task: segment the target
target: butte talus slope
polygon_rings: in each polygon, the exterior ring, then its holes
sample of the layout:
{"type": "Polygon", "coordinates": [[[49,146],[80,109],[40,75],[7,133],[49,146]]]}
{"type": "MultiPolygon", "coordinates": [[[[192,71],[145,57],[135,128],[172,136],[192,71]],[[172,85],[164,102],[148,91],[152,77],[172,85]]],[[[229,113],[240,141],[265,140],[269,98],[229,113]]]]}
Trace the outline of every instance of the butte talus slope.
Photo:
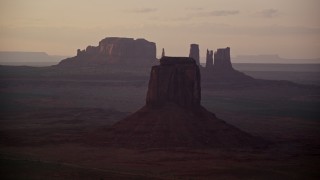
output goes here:
{"type": "Polygon", "coordinates": [[[200,103],[201,98],[200,79],[200,74],[199,67],[192,58],[164,57],[160,60],[160,65],[152,67],[147,96],[146,101],[146,105],[133,114],[115,124],[108,130],[108,134],[102,138],[105,144],[121,147],[146,148],[193,147],[191,148],[230,147],[250,147],[260,145],[260,139],[252,136],[231,125],[219,119],[212,113],[206,110],[200,103]]]}

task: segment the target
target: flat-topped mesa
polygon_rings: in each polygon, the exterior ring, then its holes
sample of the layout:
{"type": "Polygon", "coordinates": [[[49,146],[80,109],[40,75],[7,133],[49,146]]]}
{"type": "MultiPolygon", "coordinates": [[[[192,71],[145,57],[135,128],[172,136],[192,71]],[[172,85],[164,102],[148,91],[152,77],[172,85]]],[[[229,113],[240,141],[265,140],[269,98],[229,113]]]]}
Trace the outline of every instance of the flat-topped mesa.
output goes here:
{"type": "Polygon", "coordinates": [[[225,48],[217,49],[217,50],[214,54],[214,66],[213,66],[215,70],[219,71],[224,70],[233,70],[233,68],[231,62],[230,51],[230,47],[225,48]]]}
{"type": "Polygon", "coordinates": [[[200,60],[199,49],[199,45],[197,44],[191,44],[190,46],[190,50],[189,57],[194,59],[195,60],[197,65],[200,65],[200,60]]]}
{"type": "Polygon", "coordinates": [[[186,57],[166,57],[166,56],[160,59],[160,65],[152,67],[148,90],[146,101],[147,106],[151,107],[164,105],[168,103],[173,103],[182,107],[188,108],[195,107],[200,107],[201,94],[200,79],[200,73],[199,68],[194,59],[186,57]]]}
{"type": "Polygon", "coordinates": [[[59,65],[64,66],[64,65],[69,66],[88,66],[95,65],[118,64],[124,64],[122,63],[133,65],[149,65],[153,63],[156,58],[156,45],[154,42],[150,42],[144,39],[123,38],[119,37],[107,37],[99,42],[99,46],[87,46],[87,48],[83,50],[78,49],[75,57],[65,59],[60,62],[59,65]]]}
{"type": "Polygon", "coordinates": [[[113,37],[109,37],[104,39],[99,42],[98,50],[99,54],[103,54],[107,56],[115,57],[128,58],[146,58],[155,59],[156,57],[156,47],[155,43],[147,41],[148,40],[142,39],[138,39],[134,40],[133,38],[123,38],[113,37]]]}

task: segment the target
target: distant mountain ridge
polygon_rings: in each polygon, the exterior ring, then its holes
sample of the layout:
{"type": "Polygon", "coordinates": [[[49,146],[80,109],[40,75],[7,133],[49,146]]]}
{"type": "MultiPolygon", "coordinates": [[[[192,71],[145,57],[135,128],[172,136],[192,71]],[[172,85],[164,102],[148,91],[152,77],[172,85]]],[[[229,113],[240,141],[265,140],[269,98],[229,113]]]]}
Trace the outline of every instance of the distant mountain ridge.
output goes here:
{"type": "Polygon", "coordinates": [[[0,51],[0,64],[16,63],[20,63],[39,62],[55,62],[57,63],[63,59],[64,59],[68,56],[54,55],[49,55],[45,52],[31,52],[13,51],[0,51]]]}
{"type": "Polygon", "coordinates": [[[276,54],[267,54],[265,55],[239,55],[232,58],[233,62],[244,63],[290,63],[295,63],[299,64],[308,63],[320,63],[320,58],[309,59],[307,58],[296,58],[298,59],[283,58],[276,54]]]}

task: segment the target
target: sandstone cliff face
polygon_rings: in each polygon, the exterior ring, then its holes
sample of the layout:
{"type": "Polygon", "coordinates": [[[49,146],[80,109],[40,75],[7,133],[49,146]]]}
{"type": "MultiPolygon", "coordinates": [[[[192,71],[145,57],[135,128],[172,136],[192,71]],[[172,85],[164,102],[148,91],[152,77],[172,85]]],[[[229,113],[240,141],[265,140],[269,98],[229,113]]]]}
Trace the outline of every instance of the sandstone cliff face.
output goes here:
{"type": "Polygon", "coordinates": [[[84,50],[77,49],[77,56],[63,60],[58,64],[61,66],[85,66],[96,65],[119,64],[144,65],[152,64],[151,62],[156,60],[156,44],[148,41],[144,39],[122,38],[116,37],[109,37],[100,41],[98,46],[89,46],[84,50]]]}
{"type": "Polygon", "coordinates": [[[183,58],[163,57],[160,61],[160,66],[153,66],[151,72],[146,102],[148,106],[159,106],[164,105],[171,102],[184,107],[195,107],[200,106],[201,93],[200,80],[200,73],[199,68],[196,64],[195,60],[191,58],[183,58]]]}

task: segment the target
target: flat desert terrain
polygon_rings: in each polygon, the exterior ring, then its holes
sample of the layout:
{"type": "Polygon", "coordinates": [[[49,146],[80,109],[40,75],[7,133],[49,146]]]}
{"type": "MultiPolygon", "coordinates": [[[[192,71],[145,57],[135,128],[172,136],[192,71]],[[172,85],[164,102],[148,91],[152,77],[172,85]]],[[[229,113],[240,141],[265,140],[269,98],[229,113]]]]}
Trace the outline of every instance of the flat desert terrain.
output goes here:
{"type": "Polygon", "coordinates": [[[102,79],[27,77],[2,75],[0,86],[1,109],[0,114],[0,153],[1,179],[320,179],[320,153],[320,130],[319,113],[320,97],[319,86],[289,86],[283,85],[222,87],[208,83],[202,83],[202,105],[221,119],[251,134],[262,138],[271,143],[268,147],[258,149],[242,148],[217,149],[167,148],[131,149],[90,144],[90,134],[99,131],[108,131],[109,127],[140,108],[145,104],[145,100],[148,82],[148,78],[127,79],[102,79]]]}

